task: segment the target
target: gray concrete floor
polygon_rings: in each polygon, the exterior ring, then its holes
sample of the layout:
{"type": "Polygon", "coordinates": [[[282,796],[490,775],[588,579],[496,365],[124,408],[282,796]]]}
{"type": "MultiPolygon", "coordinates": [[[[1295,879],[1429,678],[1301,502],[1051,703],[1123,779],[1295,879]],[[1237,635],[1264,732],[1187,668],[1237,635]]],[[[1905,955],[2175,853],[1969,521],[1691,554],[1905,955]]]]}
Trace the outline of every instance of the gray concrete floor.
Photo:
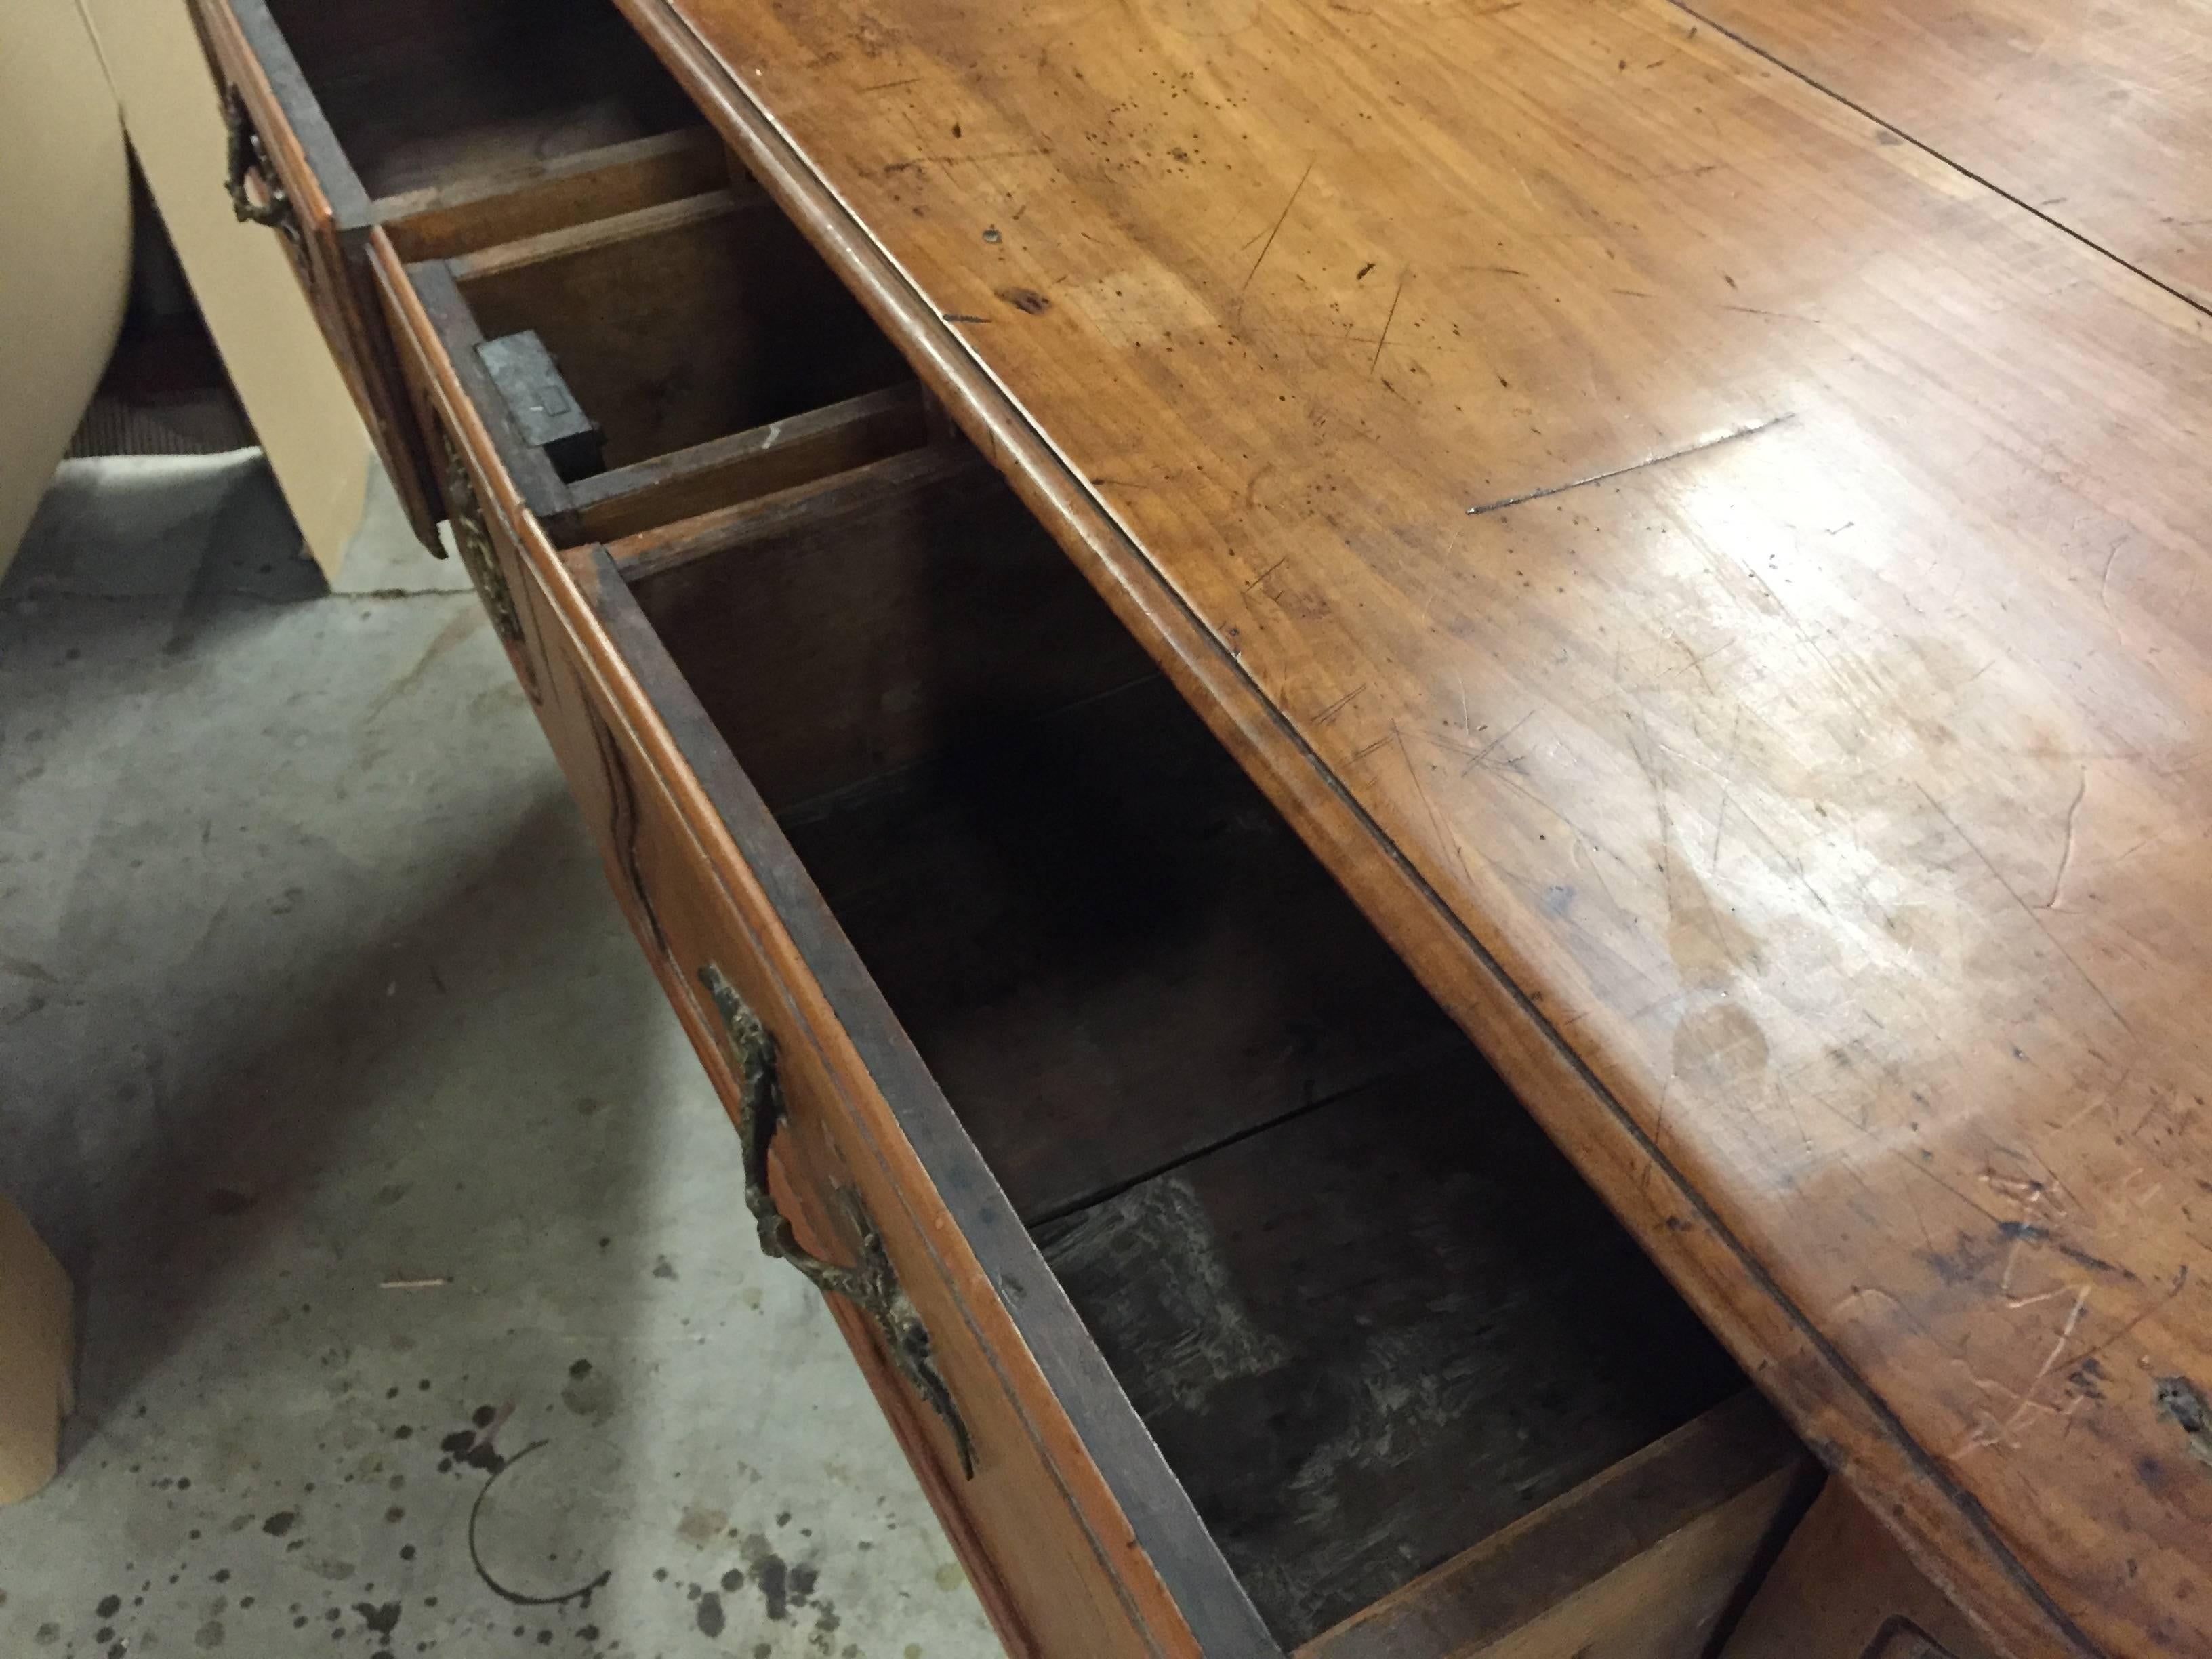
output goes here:
{"type": "Polygon", "coordinates": [[[82,1294],[81,1402],[57,1485],[0,1515],[0,1659],[112,1659],[137,1654],[742,1656],[954,1659],[997,1651],[975,1601],[827,1315],[795,1273],[759,1259],[741,1200],[736,1140],[617,911],[539,734],[471,596],[329,596],[313,576],[268,476],[251,454],[221,461],[81,465],[58,483],[0,597],[0,1180],[65,1260],[82,1294]]]}

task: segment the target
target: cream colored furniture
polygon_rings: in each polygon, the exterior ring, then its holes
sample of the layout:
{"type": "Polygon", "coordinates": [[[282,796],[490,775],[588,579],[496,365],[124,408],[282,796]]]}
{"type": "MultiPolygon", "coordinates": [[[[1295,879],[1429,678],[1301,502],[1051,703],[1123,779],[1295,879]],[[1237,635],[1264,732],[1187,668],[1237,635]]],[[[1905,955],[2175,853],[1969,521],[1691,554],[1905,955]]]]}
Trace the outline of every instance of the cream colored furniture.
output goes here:
{"type": "MultiPolygon", "coordinates": [[[[335,586],[356,591],[455,586],[463,580],[451,565],[425,557],[405,520],[390,481],[276,239],[261,227],[237,222],[225,189],[227,140],[220,99],[185,0],[78,0],[92,29],[130,140],[228,371],[314,559],[335,586]]],[[[69,0],[30,0],[33,9],[65,9],[69,0]]]]}
{"type": "Polygon", "coordinates": [[[0,341],[7,342],[7,395],[0,398],[0,573],[4,573],[96,382],[119,325],[129,274],[131,216],[125,137],[106,93],[97,54],[74,0],[15,0],[0,13],[0,341]]]}

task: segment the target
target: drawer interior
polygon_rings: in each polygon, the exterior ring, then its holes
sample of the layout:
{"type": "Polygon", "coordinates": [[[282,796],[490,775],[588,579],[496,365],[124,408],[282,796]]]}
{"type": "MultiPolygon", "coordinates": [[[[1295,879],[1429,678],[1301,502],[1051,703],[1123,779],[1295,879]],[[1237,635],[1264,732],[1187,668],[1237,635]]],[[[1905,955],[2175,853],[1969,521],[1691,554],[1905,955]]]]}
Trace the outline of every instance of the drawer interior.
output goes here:
{"type": "Polygon", "coordinates": [[[1686,1425],[1744,1385],[1716,1343],[996,477],[966,455],[939,447],[879,461],[803,492],[611,549],[634,598],[781,824],[1278,1641],[1301,1644],[1686,1425]]]}
{"type": "MultiPolygon", "coordinates": [[[[483,246],[451,213],[393,226],[396,247],[438,239],[463,245],[465,252],[407,264],[407,274],[441,336],[439,344],[483,408],[498,412],[490,428],[519,489],[559,544],[611,538],[805,483],[922,445],[927,437],[922,401],[902,359],[793,226],[747,179],[483,246]]],[[[459,218],[494,222],[513,216],[509,199],[493,196],[459,218]]],[[[663,161],[655,177],[683,178],[663,161]]]]}
{"type": "Polygon", "coordinates": [[[608,0],[386,0],[376,5],[340,5],[327,0],[266,0],[267,9],[369,197],[386,198],[532,168],[565,155],[669,131],[696,123],[696,112],[608,0]]]}

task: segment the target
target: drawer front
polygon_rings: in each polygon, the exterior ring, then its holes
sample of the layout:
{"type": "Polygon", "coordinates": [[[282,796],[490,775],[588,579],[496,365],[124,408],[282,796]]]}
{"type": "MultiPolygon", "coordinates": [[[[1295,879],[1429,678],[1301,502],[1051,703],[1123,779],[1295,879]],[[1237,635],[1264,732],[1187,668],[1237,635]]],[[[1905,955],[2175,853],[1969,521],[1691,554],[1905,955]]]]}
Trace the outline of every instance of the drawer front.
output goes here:
{"type": "Polygon", "coordinates": [[[765,1245],[801,1264],[823,1289],[1010,1652],[1045,1656],[1120,1656],[1200,1651],[1107,1494],[1098,1470],[967,1249],[962,1231],[906,1148],[873,1133],[837,1051],[842,1034],[807,1006],[811,971],[781,941],[761,891],[736,872],[699,779],[646,753],[665,732],[634,688],[666,665],[637,662],[584,596],[597,558],[611,587],[596,597],[612,605],[629,600],[601,554],[585,552],[566,583],[529,571],[525,611],[561,612],[548,642],[541,708],[638,938],[736,1121],[765,1245]]]}
{"type": "MultiPolygon", "coordinates": [[[[447,462],[441,477],[459,544],[602,854],[612,887],[703,1064],[756,1154],[732,1158],[732,1186],[757,1202],[764,1243],[842,1271],[813,1272],[1010,1652],[1071,1656],[1278,1654],[972,1147],[957,1222],[822,984],[813,957],[796,947],[786,926],[789,892],[773,897],[758,866],[780,863],[786,889],[805,878],[726,748],[705,759],[670,736],[667,709],[712,732],[603,550],[556,554],[501,462],[492,432],[505,407],[451,357],[382,233],[375,255],[422,432],[447,462]],[[1143,1528],[1207,1587],[1171,1593],[1100,1463],[1149,1460],[1168,1519],[1143,1528]],[[1212,1605],[1230,1639],[1194,1637],[1186,1607],[1212,1605]],[[1063,1397],[1086,1390],[1103,1405],[1078,1426],[1063,1397]],[[970,1243],[978,1225],[1000,1239],[988,1272],[970,1243]],[[741,854],[729,824],[739,814],[751,825],[741,854]],[[1033,1342],[1058,1359],[1049,1381],[1033,1342]],[[762,1121],[772,1089],[774,1127],[762,1121]]],[[[896,1030],[864,981],[856,991],[896,1030]]]]}
{"type": "Polygon", "coordinates": [[[398,368],[365,255],[373,208],[262,0],[191,0],[217,82],[229,135],[226,185],[238,216],[280,239],[330,348],[419,537],[435,550],[438,491],[432,466],[409,419],[398,368]]]}

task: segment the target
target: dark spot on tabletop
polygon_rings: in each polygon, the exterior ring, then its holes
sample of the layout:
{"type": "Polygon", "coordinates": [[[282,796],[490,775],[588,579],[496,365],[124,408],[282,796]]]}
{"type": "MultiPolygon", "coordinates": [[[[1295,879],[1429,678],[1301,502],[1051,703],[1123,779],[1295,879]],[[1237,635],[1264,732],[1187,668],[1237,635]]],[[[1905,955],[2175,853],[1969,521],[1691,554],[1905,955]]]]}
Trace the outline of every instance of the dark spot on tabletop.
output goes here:
{"type": "Polygon", "coordinates": [[[2202,1462],[2212,1465],[2212,1405],[2191,1380],[2179,1375],[2156,1379],[2153,1395],[2158,1409],[2184,1431],[2191,1454],[2202,1462]]]}
{"type": "Polygon", "coordinates": [[[658,1280],[676,1281],[678,1278],[678,1274],[666,1255],[658,1257],[650,1275],[658,1280]]]}
{"type": "Polygon", "coordinates": [[[1979,1278],[1996,1260],[1995,1251],[1963,1233],[1950,1253],[1924,1249],[1917,1253],[1943,1283],[1952,1285],[1969,1285],[1979,1278]]]}
{"type": "Polygon", "coordinates": [[[1024,287],[1010,287],[995,290],[997,297],[1027,314],[1040,315],[1050,308],[1051,301],[1039,292],[1024,287]]]}
{"type": "Polygon", "coordinates": [[[718,1638],[726,1627],[726,1618],[720,1595],[712,1592],[700,1596],[696,1614],[697,1628],[709,1638],[718,1638]]]}
{"type": "Polygon", "coordinates": [[[354,1611],[362,1617],[368,1632],[380,1637],[390,1637],[395,1629],[402,1613],[402,1603],[391,1601],[378,1606],[365,1602],[355,1604],[354,1611]]]}
{"type": "Polygon", "coordinates": [[[724,1572],[720,1582],[721,1589],[726,1592],[734,1591],[741,1587],[744,1582],[744,1573],[739,1570],[734,1568],[724,1572]]]}
{"type": "Polygon", "coordinates": [[[220,1620],[210,1620],[199,1627],[195,1636],[195,1645],[205,1651],[222,1648],[226,1639],[225,1627],[220,1620]]]}
{"type": "Polygon", "coordinates": [[[792,1601],[796,1604],[804,1606],[811,1596],[817,1581],[818,1570],[811,1565],[801,1564],[790,1568],[789,1579],[792,1601]]]}
{"type": "Polygon", "coordinates": [[[270,1536],[280,1538],[287,1536],[299,1520],[296,1512],[287,1510],[270,1515],[262,1523],[262,1530],[270,1536]]]}
{"type": "Polygon", "coordinates": [[[471,1421],[477,1428],[481,1429],[489,1426],[496,1416],[496,1407],[488,1404],[478,1407],[471,1415],[471,1421]]]}
{"type": "Polygon", "coordinates": [[[103,1620],[112,1618],[119,1610],[122,1605],[120,1596],[112,1594],[101,1599],[94,1609],[96,1615],[103,1620]]]}
{"type": "Polygon", "coordinates": [[[982,239],[987,244],[998,245],[1002,241],[1001,233],[994,226],[987,228],[982,234],[982,239]]]}

